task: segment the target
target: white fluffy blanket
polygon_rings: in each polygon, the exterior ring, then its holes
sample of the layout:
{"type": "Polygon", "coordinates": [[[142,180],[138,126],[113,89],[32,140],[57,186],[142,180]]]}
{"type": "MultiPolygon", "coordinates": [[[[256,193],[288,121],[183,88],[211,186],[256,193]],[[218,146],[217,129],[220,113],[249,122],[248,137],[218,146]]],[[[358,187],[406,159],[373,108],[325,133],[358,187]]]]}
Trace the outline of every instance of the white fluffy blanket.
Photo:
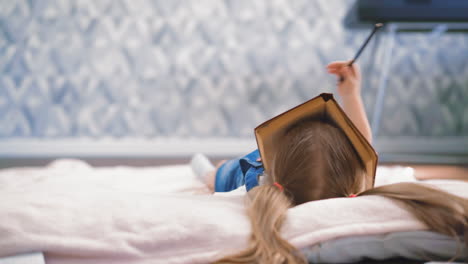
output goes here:
{"type": "MultiPolygon", "coordinates": [[[[145,168],[118,167],[106,168],[93,168],[78,160],[59,160],[43,168],[8,169],[0,171],[0,257],[28,252],[43,251],[47,264],[62,263],[86,264],[98,263],[207,263],[225,254],[243,249],[246,245],[250,230],[249,222],[244,214],[243,195],[209,195],[204,186],[196,179],[188,165],[145,168]]],[[[425,229],[425,227],[392,201],[379,197],[360,197],[333,199],[307,203],[289,210],[283,233],[295,246],[302,248],[324,241],[340,237],[425,229]]],[[[441,188],[468,198],[468,183],[451,181],[431,181],[441,188]]],[[[384,176],[389,178],[392,171],[387,170],[384,176]]],[[[394,174],[403,172],[395,169],[394,174]]]]}

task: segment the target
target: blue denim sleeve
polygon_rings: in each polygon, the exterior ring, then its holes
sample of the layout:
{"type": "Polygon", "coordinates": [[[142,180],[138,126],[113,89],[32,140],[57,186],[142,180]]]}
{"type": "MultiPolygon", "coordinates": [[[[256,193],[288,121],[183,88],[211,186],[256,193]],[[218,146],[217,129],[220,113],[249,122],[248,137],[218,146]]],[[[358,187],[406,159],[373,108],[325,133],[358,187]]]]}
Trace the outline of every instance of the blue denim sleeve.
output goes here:
{"type": "Polygon", "coordinates": [[[258,175],[263,174],[263,167],[261,161],[259,161],[260,155],[258,149],[245,156],[225,162],[218,170],[216,174],[215,183],[215,192],[227,192],[236,189],[241,186],[245,184],[247,191],[254,187],[258,185],[258,175]]]}

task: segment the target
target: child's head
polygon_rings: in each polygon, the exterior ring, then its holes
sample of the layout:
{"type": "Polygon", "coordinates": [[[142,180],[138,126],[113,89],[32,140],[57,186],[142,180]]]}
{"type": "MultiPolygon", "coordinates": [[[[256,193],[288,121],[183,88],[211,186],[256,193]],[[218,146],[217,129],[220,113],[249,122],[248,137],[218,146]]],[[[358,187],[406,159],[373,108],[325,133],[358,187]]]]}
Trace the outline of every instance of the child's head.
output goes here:
{"type": "Polygon", "coordinates": [[[285,133],[281,145],[277,147],[276,155],[273,160],[272,171],[268,171],[268,181],[280,183],[295,205],[301,204],[309,201],[337,197],[342,197],[364,191],[365,181],[365,168],[351,143],[342,130],[328,122],[316,119],[302,121],[289,128],[285,133]]]}

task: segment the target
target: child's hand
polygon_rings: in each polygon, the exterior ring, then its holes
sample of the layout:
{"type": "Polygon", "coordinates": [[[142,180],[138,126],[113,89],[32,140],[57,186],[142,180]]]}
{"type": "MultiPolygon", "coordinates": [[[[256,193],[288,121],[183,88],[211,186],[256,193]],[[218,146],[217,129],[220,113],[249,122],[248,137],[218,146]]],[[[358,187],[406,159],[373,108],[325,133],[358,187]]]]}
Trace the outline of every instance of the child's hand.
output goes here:
{"type": "Polygon", "coordinates": [[[353,64],[352,66],[348,66],[349,62],[345,61],[336,61],[338,62],[333,62],[328,65],[327,69],[329,73],[337,75],[338,79],[338,94],[342,97],[346,97],[350,95],[360,95],[361,79],[361,74],[358,64],[353,64]],[[342,79],[342,81],[339,80],[342,79]]]}
{"type": "Polygon", "coordinates": [[[327,67],[328,72],[337,75],[339,81],[341,77],[344,80],[338,82],[338,92],[342,100],[342,105],[344,111],[355,125],[369,142],[372,142],[372,135],[370,126],[366,114],[360,94],[361,80],[361,74],[358,66],[355,64],[348,66],[349,62],[339,61],[341,62],[332,62],[327,67]]]}

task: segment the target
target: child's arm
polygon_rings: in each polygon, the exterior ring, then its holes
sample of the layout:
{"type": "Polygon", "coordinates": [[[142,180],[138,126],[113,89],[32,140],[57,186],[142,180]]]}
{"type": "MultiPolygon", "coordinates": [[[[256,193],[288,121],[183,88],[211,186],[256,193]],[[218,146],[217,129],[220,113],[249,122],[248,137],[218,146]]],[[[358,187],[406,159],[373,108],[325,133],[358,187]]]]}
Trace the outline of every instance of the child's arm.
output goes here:
{"type": "Polygon", "coordinates": [[[332,62],[326,67],[329,73],[337,75],[338,78],[343,78],[343,81],[338,82],[338,93],[342,99],[343,109],[351,120],[368,141],[372,144],[372,134],[369,122],[367,118],[360,93],[361,87],[361,75],[359,67],[355,64],[348,66],[348,62],[332,62]]]}

